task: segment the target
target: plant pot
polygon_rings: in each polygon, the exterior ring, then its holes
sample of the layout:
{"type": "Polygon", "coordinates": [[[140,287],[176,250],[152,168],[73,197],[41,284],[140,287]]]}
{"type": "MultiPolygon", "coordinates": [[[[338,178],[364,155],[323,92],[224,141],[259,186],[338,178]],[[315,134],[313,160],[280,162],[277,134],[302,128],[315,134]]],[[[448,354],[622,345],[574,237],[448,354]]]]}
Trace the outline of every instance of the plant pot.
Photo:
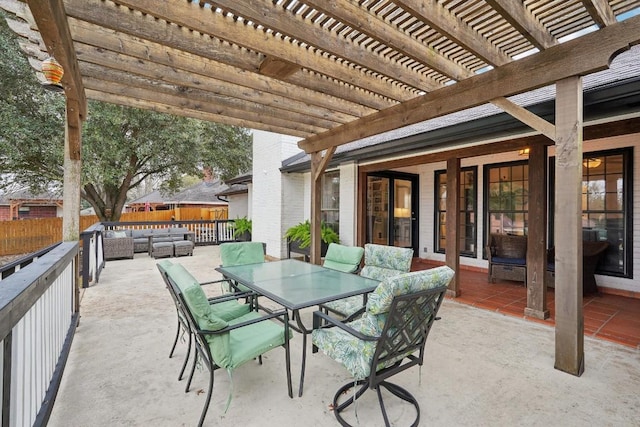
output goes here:
{"type": "MultiPolygon", "coordinates": [[[[291,258],[291,253],[294,253],[303,255],[308,262],[310,255],[310,246],[304,248],[300,248],[300,241],[288,241],[288,258],[291,258]]],[[[328,248],[328,244],[322,240],[321,245],[321,257],[325,256],[328,248]]]]}
{"type": "Polygon", "coordinates": [[[235,237],[236,241],[247,242],[247,241],[251,241],[251,233],[247,231],[246,231],[235,237]]]}

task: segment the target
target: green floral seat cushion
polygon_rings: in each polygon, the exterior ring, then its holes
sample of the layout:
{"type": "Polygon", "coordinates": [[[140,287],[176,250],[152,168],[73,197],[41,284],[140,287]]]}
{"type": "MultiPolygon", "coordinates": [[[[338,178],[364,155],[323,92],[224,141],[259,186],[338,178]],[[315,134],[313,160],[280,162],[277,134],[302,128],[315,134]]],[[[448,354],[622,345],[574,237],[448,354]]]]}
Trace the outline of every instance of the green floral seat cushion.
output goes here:
{"type": "Polygon", "coordinates": [[[356,296],[349,297],[334,301],[329,301],[323,305],[341,314],[345,318],[350,316],[356,313],[363,308],[364,301],[362,295],[354,295],[356,296]]]}
{"type": "Polygon", "coordinates": [[[383,281],[369,296],[367,304],[367,312],[374,314],[387,313],[389,310],[394,297],[400,295],[404,295],[443,286],[447,286],[453,277],[454,273],[452,269],[446,266],[442,266],[436,268],[408,273],[383,281]]]}
{"type": "MultiPolygon", "coordinates": [[[[338,362],[343,364],[355,379],[364,379],[369,375],[371,362],[374,354],[377,342],[373,341],[364,341],[357,338],[342,329],[336,328],[328,329],[317,329],[312,332],[312,342],[327,355],[338,362]]],[[[379,321],[378,316],[371,316],[366,313],[360,318],[347,324],[354,329],[368,336],[380,336],[384,323],[379,321]]]]}
{"type": "MultiPolygon", "coordinates": [[[[360,273],[361,276],[382,281],[392,277],[397,276],[410,270],[413,253],[412,249],[394,247],[372,244],[367,244],[364,249],[365,265],[360,273]]],[[[346,318],[358,312],[363,306],[363,300],[362,296],[355,296],[326,303],[323,305],[340,314],[346,318]]]]}
{"type": "Polygon", "coordinates": [[[373,244],[366,244],[364,249],[365,267],[370,266],[374,266],[382,269],[397,270],[402,272],[406,272],[410,271],[411,263],[413,256],[413,249],[373,244]]]}
{"type": "MultiPolygon", "coordinates": [[[[366,336],[379,337],[381,334],[394,296],[413,293],[442,286],[447,286],[453,277],[454,272],[448,267],[444,266],[429,270],[407,273],[383,281],[369,297],[366,311],[361,318],[346,324],[366,336]]],[[[369,376],[376,345],[376,341],[362,341],[342,329],[334,328],[317,329],[312,332],[312,340],[315,345],[330,357],[343,365],[355,379],[363,379],[369,376]]],[[[395,363],[394,359],[376,368],[377,370],[395,363]]]]}

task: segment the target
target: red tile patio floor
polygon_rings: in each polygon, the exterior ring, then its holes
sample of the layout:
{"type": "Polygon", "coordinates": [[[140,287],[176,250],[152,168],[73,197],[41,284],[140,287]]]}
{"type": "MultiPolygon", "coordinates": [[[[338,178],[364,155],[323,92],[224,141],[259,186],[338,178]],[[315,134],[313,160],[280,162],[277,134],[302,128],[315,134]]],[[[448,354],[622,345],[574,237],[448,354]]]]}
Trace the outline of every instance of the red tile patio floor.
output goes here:
{"type": "MultiPolygon", "coordinates": [[[[585,336],[611,341],[640,350],[640,299],[600,293],[592,295],[584,296],[583,302],[584,324],[585,336]]],[[[496,283],[488,283],[487,278],[487,273],[462,269],[460,273],[460,285],[461,295],[453,300],[461,303],[492,311],[533,321],[554,325],[555,304],[553,288],[547,291],[547,306],[550,311],[550,318],[545,321],[523,315],[526,304],[526,288],[518,282],[496,280],[496,283]]],[[[431,268],[437,264],[415,258],[411,270],[431,268]]]]}

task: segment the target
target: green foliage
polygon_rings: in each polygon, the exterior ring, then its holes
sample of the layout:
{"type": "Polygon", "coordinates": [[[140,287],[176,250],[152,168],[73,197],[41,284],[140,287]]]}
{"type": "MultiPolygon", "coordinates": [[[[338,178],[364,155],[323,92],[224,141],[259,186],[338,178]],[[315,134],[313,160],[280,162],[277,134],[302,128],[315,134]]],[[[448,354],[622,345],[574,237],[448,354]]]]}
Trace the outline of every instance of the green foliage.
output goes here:
{"type": "Polygon", "coordinates": [[[252,221],[246,217],[242,218],[236,218],[234,221],[234,237],[237,238],[247,232],[250,233],[252,232],[252,221]]]}
{"type": "MultiPolygon", "coordinates": [[[[311,225],[309,220],[306,221],[291,227],[285,232],[284,238],[293,241],[299,242],[299,247],[304,248],[309,247],[311,243],[311,225]]],[[[328,244],[331,243],[339,243],[339,235],[331,228],[323,222],[321,225],[321,237],[324,242],[328,244]]]]}
{"type": "MultiPolygon", "coordinates": [[[[134,189],[149,178],[162,181],[163,192],[179,190],[185,175],[202,176],[203,168],[209,168],[222,179],[232,177],[251,169],[251,136],[247,130],[203,121],[92,101],[88,106],[88,116],[83,126],[82,143],[82,180],[81,197],[93,207],[101,220],[118,220],[130,189],[134,189]]],[[[15,35],[8,28],[4,19],[0,16],[0,121],[0,188],[18,183],[38,192],[62,187],[63,179],[65,105],[64,95],[44,91],[18,46],[15,35]]]]}

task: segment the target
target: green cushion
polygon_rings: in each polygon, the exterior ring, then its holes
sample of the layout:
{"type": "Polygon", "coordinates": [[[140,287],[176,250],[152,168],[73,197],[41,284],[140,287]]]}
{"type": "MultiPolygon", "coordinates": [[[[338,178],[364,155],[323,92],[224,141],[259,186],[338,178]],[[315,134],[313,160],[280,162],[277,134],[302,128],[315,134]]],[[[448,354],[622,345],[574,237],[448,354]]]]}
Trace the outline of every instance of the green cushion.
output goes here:
{"type": "Polygon", "coordinates": [[[215,331],[225,328],[229,323],[215,315],[209,302],[202,288],[199,286],[191,286],[182,292],[188,308],[192,314],[200,329],[206,330],[215,331]]]}
{"type": "Polygon", "coordinates": [[[185,269],[183,265],[179,264],[170,264],[166,269],[167,273],[177,285],[181,292],[183,292],[190,287],[196,286],[196,287],[200,288],[199,282],[185,269]]]}
{"type": "Polygon", "coordinates": [[[360,247],[350,247],[334,243],[331,243],[328,248],[324,261],[323,266],[332,269],[348,273],[352,273],[358,269],[364,253],[364,249],[360,247]]]}
{"type": "MultiPolygon", "coordinates": [[[[181,292],[186,296],[186,291],[192,287],[199,288],[190,295],[194,299],[197,304],[201,304],[203,298],[207,301],[207,305],[210,305],[211,314],[224,321],[232,320],[249,312],[251,308],[249,304],[241,304],[234,300],[222,302],[217,302],[210,303],[198,281],[180,264],[173,264],[168,261],[159,263],[160,266],[165,269],[172,279],[178,286],[181,292]]],[[[209,329],[204,327],[198,323],[202,329],[209,329]]],[[[197,315],[192,311],[195,317],[197,315]]],[[[211,329],[216,330],[221,328],[211,329]]]]}
{"type": "Polygon", "coordinates": [[[260,263],[264,262],[264,248],[262,242],[235,242],[231,243],[224,243],[220,245],[220,253],[222,265],[224,267],[260,263]]]}
{"type": "MultiPolygon", "coordinates": [[[[267,320],[233,330],[220,335],[207,337],[213,359],[217,365],[223,368],[232,370],[246,362],[254,359],[269,350],[283,345],[285,341],[284,327],[282,324],[267,320]]],[[[243,322],[244,321],[256,319],[261,317],[257,312],[251,312],[230,322],[231,325],[243,322]]]]}
{"type": "Polygon", "coordinates": [[[388,312],[394,297],[398,295],[403,295],[417,292],[442,286],[447,286],[454,276],[454,271],[446,265],[432,269],[402,274],[398,276],[384,280],[368,297],[367,308],[367,312],[374,315],[388,312]]]}
{"type": "Polygon", "coordinates": [[[236,300],[229,300],[231,301],[217,302],[210,303],[211,309],[214,315],[226,321],[236,319],[250,312],[251,308],[250,304],[244,304],[240,303],[236,300]]]}

